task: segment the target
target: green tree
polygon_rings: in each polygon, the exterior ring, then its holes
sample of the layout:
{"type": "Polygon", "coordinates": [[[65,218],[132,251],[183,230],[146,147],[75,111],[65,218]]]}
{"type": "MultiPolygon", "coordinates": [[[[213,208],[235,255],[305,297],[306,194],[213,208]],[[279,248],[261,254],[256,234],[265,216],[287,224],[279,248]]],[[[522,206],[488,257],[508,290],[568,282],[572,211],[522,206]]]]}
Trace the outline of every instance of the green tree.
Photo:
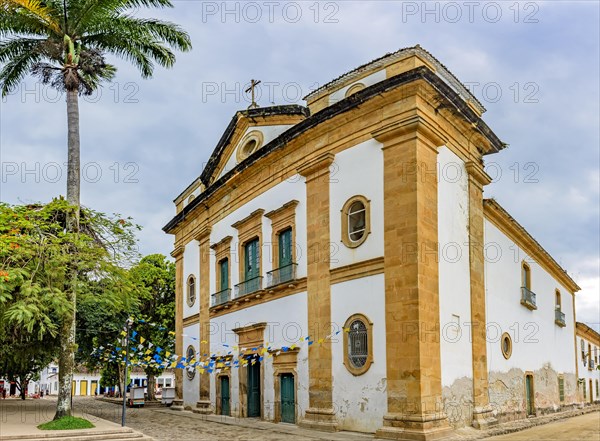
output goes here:
{"type": "MultiPolygon", "coordinates": [[[[134,329],[139,335],[167,352],[174,352],[174,340],[167,330],[174,329],[175,325],[175,265],[162,254],[154,254],[143,257],[138,264],[131,268],[130,275],[138,297],[138,312],[135,317],[144,321],[136,322],[134,329]]],[[[164,369],[153,365],[145,365],[144,369],[148,380],[148,400],[156,400],[154,386],[156,382],[156,376],[160,375],[164,369]]]]}
{"type": "Polygon", "coordinates": [[[75,233],[67,228],[68,213],[74,208],[62,199],[57,199],[45,205],[12,206],[0,203],[0,335],[9,342],[12,364],[6,363],[5,371],[11,369],[12,375],[26,375],[24,368],[28,363],[32,372],[47,363],[47,356],[55,356],[60,353],[61,331],[72,315],[73,304],[69,301],[68,290],[73,291],[69,274],[74,270],[78,272],[77,291],[90,295],[96,292],[97,301],[105,302],[107,306],[118,305],[118,299],[127,297],[132,288],[127,271],[122,268],[132,264],[138,257],[134,233],[137,227],[129,220],[117,216],[111,217],[86,209],[81,210],[80,231],[75,233]]]}
{"type": "MultiPolygon", "coordinates": [[[[108,53],[133,63],[140,71],[143,78],[152,77],[155,63],[168,68],[173,66],[176,57],[170,48],[186,51],[192,48],[188,34],[175,24],[155,19],[136,18],[130,13],[133,7],[159,8],[172,7],[171,0],[0,0],[0,86],[4,97],[12,90],[29,74],[37,76],[44,83],[66,92],[68,144],[67,200],[75,209],[68,213],[67,226],[73,233],[79,230],[80,182],[80,143],[78,98],[80,94],[91,94],[104,81],[110,81],[117,70],[104,59],[108,53]]],[[[59,394],[55,418],[71,414],[70,399],[75,342],[77,272],[71,270],[69,277],[68,301],[73,305],[61,331],[61,352],[59,362],[59,394]]]]}

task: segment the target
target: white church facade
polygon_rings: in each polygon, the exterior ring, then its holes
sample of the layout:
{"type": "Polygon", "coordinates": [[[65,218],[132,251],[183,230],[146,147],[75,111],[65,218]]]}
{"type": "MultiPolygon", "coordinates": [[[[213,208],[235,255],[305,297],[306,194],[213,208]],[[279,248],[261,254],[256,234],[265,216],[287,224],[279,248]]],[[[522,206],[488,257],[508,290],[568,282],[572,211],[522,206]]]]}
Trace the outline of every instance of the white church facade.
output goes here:
{"type": "Polygon", "coordinates": [[[485,108],[434,56],[417,46],[389,54],[345,74],[306,96],[307,107],[294,105],[252,108],[235,114],[200,176],[175,199],[176,215],[163,229],[174,236],[177,279],[176,347],[197,369],[177,370],[176,389],[183,406],[201,412],[288,422],[323,430],[349,430],[376,433],[378,437],[393,439],[428,439],[448,436],[456,426],[486,427],[496,422],[564,409],[580,402],[575,343],[575,293],[580,287],[496,200],[484,199],[483,190],[492,181],[484,169],[484,159],[506,147],[481,118],[485,108]],[[204,369],[209,358],[218,353],[214,369],[204,369]]]}

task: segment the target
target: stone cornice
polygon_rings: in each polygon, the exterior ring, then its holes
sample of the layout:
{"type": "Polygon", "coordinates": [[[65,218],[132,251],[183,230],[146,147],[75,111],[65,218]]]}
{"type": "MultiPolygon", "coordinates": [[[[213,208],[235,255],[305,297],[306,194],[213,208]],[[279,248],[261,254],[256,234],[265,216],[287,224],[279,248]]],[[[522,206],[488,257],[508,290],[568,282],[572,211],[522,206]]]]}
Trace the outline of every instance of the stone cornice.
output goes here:
{"type": "Polygon", "coordinates": [[[600,334],[591,328],[587,325],[581,322],[576,322],[576,336],[584,337],[592,343],[600,345],[600,334]]]}
{"type": "Polygon", "coordinates": [[[329,171],[329,168],[334,161],[335,155],[331,153],[326,153],[304,164],[297,168],[298,173],[302,176],[308,179],[312,179],[316,178],[329,171]]]}
{"type": "Polygon", "coordinates": [[[551,275],[568,289],[573,294],[581,289],[573,279],[568,274],[539,243],[502,207],[494,199],[484,199],[484,216],[511,239],[551,275]]]}
{"type": "Polygon", "coordinates": [[[182,246],[177,246],[170,254],[171,256],[176,259],[180,258],[181,255],[182,257],[185,248],[182,246]]]}
{"type": "Polygon", "coordinates": [[[261,218],[264,213],[265,209],[257,209],[249,215],[243,219],[232,224],[232,227],[239,230],[244,228],[245,225],[251,222],[256,220],[260,221],[260,216],[261,218]]]}
{"type": "Polygon", "coordinates": [[[295,200],[293,200],[286,203],[281,207],[273,210],[263,215],[266,217],[270,219],[277,216],[280,213],[288,209],[293,209],[298,205],[299,201],[295,200]]]}
{"type": "Polygon", "coordinates": [[[406,140],[411,139],[420,134],[430,141],[434,147],[439,147],[447,143],[443,135],[426,119],[419,115],[412,115],[404,119],[392,123],[382,127],[372,132],[372,136],[378,141],[385,144],[393,143],[393,141],[400,143],[406,140]]]}
{"type": "Polygon", "coordinates": [[[209,247],[214,250],[223,246],[228,246],[231,242],[233,238],[231,237],[233,236],[226,236],[218,242],[214,244],[213,244],[209,247]]]}
{"type": "Polygon", "coordinates": [[[481,185],[482,187],[491,183],[492,179],[485,171],[483,168],[483,166],[473,161],[470,161],[465,164],[466,170],[469,176],[469,178],[474,179],[477,183],[481,185]]]}
{"type": "Polygon", "coordinates": [[[211,227],[209,226],[204,226],[194,235],[194,239],[201,242],[204,240],[208,239],[210,236],[211,231],[211,227]]]}

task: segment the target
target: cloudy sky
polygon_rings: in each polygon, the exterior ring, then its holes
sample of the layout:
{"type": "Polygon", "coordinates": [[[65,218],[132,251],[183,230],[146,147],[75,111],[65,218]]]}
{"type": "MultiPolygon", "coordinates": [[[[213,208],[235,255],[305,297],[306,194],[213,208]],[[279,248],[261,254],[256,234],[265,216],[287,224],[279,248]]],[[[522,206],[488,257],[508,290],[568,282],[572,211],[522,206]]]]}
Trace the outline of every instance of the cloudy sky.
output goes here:
{"type": "MultiPolygon", "coordinates": [[[[578,319],[598,327],[600,279],[599,232],[599,9],[598,2],[422,2],[378,1],[299,2],[208,2],[175,0],[175,9],[152,12],[153,16],[179,23],[192,35],[194,51],[179,55],[176,67],[170,70],[158,69],[152,80],[141,80],[136,70],[123,61],[114,60],[119,69],[115,82],[81,103],[82,158],[84,178],[81,202],[98,210],[133,216],[144,228],[139,239],[142,253],[170,253],[173,240],[160,229],[174,214],[173,200],[200,172],[233,113],[249,105],[243,90],[251,78],[263,80],[259,105],[302,103],[301,98],[315,88],[357,66],[399,48],[419,44],[432,53],[474,92],[487,109],[484,119],[510,148],[486,159],[494,168],[495,183],[486,188],[485,197],[495,197],[570,273],[583,289],[577,296],[578,319]]],[[[64,192],[66,176],[66,116],[64,99],[29,78],[0,105],[0,200],[11,203],[45,201],[64,192]]]]}

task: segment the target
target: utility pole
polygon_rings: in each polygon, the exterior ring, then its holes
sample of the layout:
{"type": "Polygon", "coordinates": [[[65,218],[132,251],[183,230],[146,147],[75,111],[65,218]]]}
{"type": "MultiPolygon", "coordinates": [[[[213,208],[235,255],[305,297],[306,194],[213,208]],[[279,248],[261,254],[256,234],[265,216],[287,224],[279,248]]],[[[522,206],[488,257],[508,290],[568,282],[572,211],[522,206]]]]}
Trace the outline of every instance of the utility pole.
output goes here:
{"type": "Polygon", "coordinates": [[[122,419],[121,424],[123,428],[126,423],[126,412],[127,380],[128,373],[129,353],[130,324],[129,317],[126,322],[126,350],[124,372],[123,390],[122,419]]]}

